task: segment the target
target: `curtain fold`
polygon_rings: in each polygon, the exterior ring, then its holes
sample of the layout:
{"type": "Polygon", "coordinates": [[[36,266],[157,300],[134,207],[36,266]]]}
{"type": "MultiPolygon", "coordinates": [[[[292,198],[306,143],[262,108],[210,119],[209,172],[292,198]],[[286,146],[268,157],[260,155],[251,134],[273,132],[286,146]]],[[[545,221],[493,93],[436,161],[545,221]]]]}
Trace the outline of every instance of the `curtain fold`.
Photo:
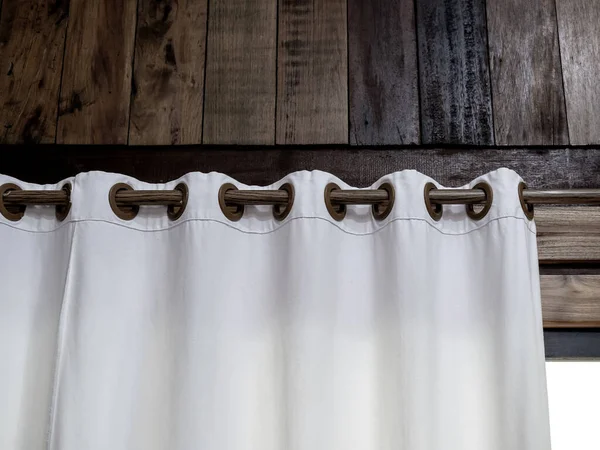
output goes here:
{"type": "Polygon", "coordinates": [[[348,205],[344,220],[331,218],[324,201],[325,186],[332,182],[343,188],[352,188],[330,173],[297,171],[269,187],[246,186],[220,173],[191,173],[169,183],[151,185],[123,175],[99,172],[83,173],[55,185],[36,185],[0,175],[0,184],[14,183],[23,189],[60,189],[67,181],[72,187],[72,207],[65,221],[57,221],[52,207],[29,206],[19,222],[0,217],[0,448],[69,450],[92,449],[322,450],[550,450],[535,223],[524,215],[517,192],[521,178],[511,170],[499,169],[473,180],[465,189],[486,181],[493,190],[493,203],[480,221],[468,216],[463,205],[444,205],[441,219],[435,221],[426,208],[423,192],[427,183],[443,187],[425,175],[409,170],[388,174],[371,187],[388,182],[395,188],[395,204],[386,219],[376,221],[369,205],[348,205]],[[165,190],[185,182],[190,192],[182,217],[172,221],[163,206],[142,206],[133,220],[119,219],[109,206],[108,193],[115,183],[126,183],[134,189],[165,190]],[[275,220],[269,206],[248,206],[237,223],[226,219],[218,203],[218,191],[225,182],[242,189],[278,189],[285,181],[294,186],[295,198],[290,214],[282,221],[275,220]]]}

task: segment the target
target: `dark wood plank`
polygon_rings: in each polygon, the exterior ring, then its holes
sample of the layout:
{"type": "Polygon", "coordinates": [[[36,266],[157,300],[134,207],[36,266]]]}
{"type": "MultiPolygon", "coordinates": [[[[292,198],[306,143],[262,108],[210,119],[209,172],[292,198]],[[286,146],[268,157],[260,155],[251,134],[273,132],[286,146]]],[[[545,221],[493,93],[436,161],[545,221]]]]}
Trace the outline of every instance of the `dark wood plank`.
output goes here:
{"type": "Polygon", "coordinates": [[[600,359],[600,329],[589,330],[573,329],[546,329],[544,332],[544,339],[546,359],[600,359]]]}
{"type": "Polygon", "coordinates": [[[126,143],[128,130],[136,13],[136,0],[116,0],[102,1],[70,0],[70,13],[60,99],[57,142],[69,144],[117,144],[126,143]]]}
{"type": "Polygon", "coordinates": [[[600,274],[600,263],[553,263],[553,264],[540,265],[540,275],[596,275],[600,274]]]}
{"type": "Polygon", "coordinates": [[[0,109],[0,143],[55,143],[56,121],[61,72],[63,63],[64,43],[69,11],[68,1],[3,0],[0,18],[0,100],[2,105],[0,109]]]}
{"type": "Polygon", "coordinates": [[[379,145],[418,144],[420,140],[418,81],[418,74],[413,0],[374,0],[370,2],[361,0],[348,0],[349,95],[350,101],[350,143],[361,145],[379,145]]]}
{"type": "Polygon", "coordinates": [[[323,144],[348,143],[348,85],[347,62],[347,7],[346,0],[279,0],[279,16],[277,117],[276,144],[323,144]]]}
{"type": "Polygon", "coordinates": [[[203,142],[209,144],[273,144],[275,137],[276,63],[277,5],[275,0],[212,0],[209,6],[206,75],[206,92],[203,142]]]}
{"type": "Polygon", "coordinates": [[[541,284],[542,304],[544,327],[548,328],[573,327],[587,328],[592,327],[600,328],[600,275],[541,275],[541,284]]]}
{"type": "Polygon", "coordinates": [[[166,0],[158,2],[154,0],[139,0],[138,9],[138,22],[135,48],[134,71],[129,140],[130,144],[149,145],[172,144],[199,144],[202,140],[202,124],[207,0],[166,0]]]}
{"type": "Polygon", "coordinates": [[[600,144],[600,83],[598,83],[598,74],[600,70],[600,8],[597,0],[556,0],[557,15],[567,110],[568,124],[571,145],[600,144]]]}
{"type": "MultiPolygon", "coordinates": [[[[279,147],[242,146],[155,146],[151,147],[123,146],[34,146],[20,148],[18,152],[8,145],[0,145],[0,172],[27,181],[42,183],[53,183],[83,171],[98,170],[123,173],[148,182],[162,182],[177,178],[190,171],[218,171],[228,174],[243,183],[261,185],[273,183],[294,170],[324,170],[336,175],[352,186],[361,187],[369,186],[382,176],[398,170],[414,169],[434,178],[443,185],[450,187],[462,186],[481,174],[502,167],[513,169],[521,175],[531,188],[542,189],[596,188],[600,186],[600,147],[564,148],[505,148],[458,149],[399,147],[374,148],[338,147],[286,147],[284,152],[279,147]]],[[[539,215],[542,208],[538,207],[535,212],[539,215]]]]}
{"type": "Polygon", "coordinates": [[[491,76],[493,95],[493,107],[496,144],[523,145],[556,145],[569,143],[562,77],[554,0],[544,0],[533,2],[524,0],[487,1],[488,34],[491,76]]]}
{"type": "Polygon", "coordinates": [[[489,76],[485,5],[485,0],[421,0],[416,2],[421,111],[421,124],[422,144],[468,144],[485,145],[494,143],[490,81],[489,76]]]}

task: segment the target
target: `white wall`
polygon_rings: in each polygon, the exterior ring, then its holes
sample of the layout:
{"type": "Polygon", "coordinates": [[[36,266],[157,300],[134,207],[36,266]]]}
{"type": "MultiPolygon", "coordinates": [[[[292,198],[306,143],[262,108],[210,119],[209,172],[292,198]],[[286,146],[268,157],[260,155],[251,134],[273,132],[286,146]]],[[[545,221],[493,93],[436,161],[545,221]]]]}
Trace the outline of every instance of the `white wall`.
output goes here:
{"type": "Polygon", "coordinates": [[[558,361],[546,362],[552,446],[552,450],[600,450],[600,361],[582,362],[558,361]]]}

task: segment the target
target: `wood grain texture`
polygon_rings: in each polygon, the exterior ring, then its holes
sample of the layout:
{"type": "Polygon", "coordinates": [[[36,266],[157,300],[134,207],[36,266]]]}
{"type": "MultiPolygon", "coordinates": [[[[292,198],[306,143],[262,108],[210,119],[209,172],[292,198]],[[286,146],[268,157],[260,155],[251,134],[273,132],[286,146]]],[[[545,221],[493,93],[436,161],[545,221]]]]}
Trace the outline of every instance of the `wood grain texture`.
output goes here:
{"type": "Polygon", "coordinates": [[[493,107],[496,145],[557,145],[569,143],[556,18],[554,0],[544,0],[533,2],[524,0],[487,1],[488,35],[491,79],[493,94],[493,107]]]}
{"type": "Polygon", "coordinates": [[[567,110],[569,134],[571,144],[579,145],[600,143],[600,85],[597,80],[600,72],[600,8],[597,0],[556,0],[557,15],[567,110]]]}
{"type": "MultiPolygon", "coordinates": [[[[98,170],[123,173],[148,182],[163,182],[175,179],[190,171],[217,171],[225,173],[246,184],[266,185],[276,182],[289,173],[298,170],[323,170],[338,176],[351,186],[362,187],[370,186],[383,176],[397,170],[414,169],[434,178],[446,187],[458,187],[489,171],[504,167],[517,171],[532,189],[549,189],[592,188],[600,186],[600,147],[568,148],[484,148],[480,149],[436,148],[416,149],[412,147],[363,148],[349,147],[288,147],[283,151],[277,147],[205,146],[155,146],[149,147],[129,146],[96,146],[85,148],[58,145],[49,147],[31,146],[14,153],[8,145],[0,145],[0,152],[3,156],[0,167],[1,172],[23,180],[40,183],[53,183],[83,171],[98,170]]],[[[542,208],[538,207],[536,211],[538,217],[542,208]]]]}
{"type": "Polygon", "coordinates": [[[203,142],[209,144],[273,144],[275,137],[276,65],[277,6],[276,0],[212,0],[209,5],[204,130],[203,142]]]}
{"type": "Polygon", "coordinates": [[[418,68],[416,50],[416,37],[413,0],[374,0],[370,2],[361,0],[348,0],[349,97],[350,101],[350,143],[360,145],[418,144],[420,140],[418,81],[418,68]]]}
{"type": "Polygon", "coordinates": [[[126,143],[128,130],[136,13],[136,0],[107,0],[99,1],[71,0],[69,22],[60,99],[57,142],[68,144],[117,144],[126,143]]]}
{"type": "Polygon", "coordinates": [[[535,211],[535,219],[537,227],[538,245],[538,254],[541,262],[567,262],[590,261],[600,261],[600,207],[585,206],[559,207],[538,207],[535,211]]]}
{"type": "Polygon", "coordinates": [[[348,85],[347,62],[347,5],[345,0],[279,0],[279,21],[276,144],[323,144],[348,143],[348,85]]]}
{"type": "Polygon", "coordinates": [[[56,121],[65,35],[68,20],[69,8],[68,1],[3,0],[0,19],[0,143],[55,143],[56,121]]]}
{"type": "Polygon", "coordinates": [[[202,140],[202,124],[207,0],[139,0],[138,9],[138,21],[136,38],[129,143],[135,145],[186,144],[199,144],[202,140]]]}
{"type": "Polygon", "coordinates": [[[421,111],[421,124],[422,144],[466,144],[487,145],[494,144],[491,94],[488,61],[485,0],[421,0],[416,2],[421,111]]]}
{"type": "Polygon", "coordinates": [[[600,275],[541,275],[540,280],[544,327],[550,328],[571,327],[600,327],[600,275]]]}

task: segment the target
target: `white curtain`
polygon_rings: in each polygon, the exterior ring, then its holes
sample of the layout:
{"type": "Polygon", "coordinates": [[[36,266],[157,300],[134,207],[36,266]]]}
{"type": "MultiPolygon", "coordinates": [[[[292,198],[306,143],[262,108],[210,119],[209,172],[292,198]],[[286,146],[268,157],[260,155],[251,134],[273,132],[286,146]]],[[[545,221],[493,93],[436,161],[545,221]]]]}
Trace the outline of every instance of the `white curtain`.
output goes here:
{"type": "Polygon", "coordinates": [[[58,222],[52,206],[29,206],[20,221],[0,220],[0,449],[101,450],[139,449],[264,450],[550,450],[535,223],[526,217],[518,197],[519,175],[504,168],[476,178],[467,188],[485,180],[493,189],[493,203],[486,216],[477,221],[467,215],[464,205],[445,205],[441,219],[433,220],[424,204],[424,186],[433,179],[412,170],[393,173],[373,184],[373,190],[386,181],[394,186],[395,202],[389,217],[376,221],[369,206],[348,206],[344,220],[333,220],[324,203],[324,189],[329,182],[351,189],[332,174],[316,171],[295,172],[269,187],[246,186],[220,173],[191,173],[166,184],[149,184],[123,175],[99,172],[84,173],[55,185],[35,185],[0,175],[0,184],[13,183],[24,189],[60,189],[68,181],[72,186],[72,207],[66,219],[58,222]],[[125,183],[136,189],[172,189],[182,181],[189,189],[188,205],[179,219],[167,218],[166,207],[144,205],[132,221],[118,218],[109,205],[108,192],[115,183],[125,183]],[[247,206],[240,221],[226,219],[218,203],[219,188],[228,181],[241,189],[277,189],[286,181],[295,187],[295,201],[287,219],[275,220],[270,206],[247,206]]]}

